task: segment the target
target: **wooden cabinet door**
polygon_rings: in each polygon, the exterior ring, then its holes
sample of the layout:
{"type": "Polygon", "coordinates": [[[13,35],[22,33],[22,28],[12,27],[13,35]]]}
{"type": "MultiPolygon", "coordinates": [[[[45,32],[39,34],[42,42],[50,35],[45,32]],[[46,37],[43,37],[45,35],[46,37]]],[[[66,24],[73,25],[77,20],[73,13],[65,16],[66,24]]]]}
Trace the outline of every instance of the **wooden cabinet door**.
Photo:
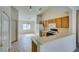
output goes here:
{"type": "Polygon", "coordinates": [[[52,19],[52,23],[55,23],[55,19],[52,19]]]}
{"type": "Polygon", "coordinates": [[[51,19],[49,19],[48,22],[49,25],[51,23],[51,19]]]}
{"type": "Polygon", "coordinates": [[[69,28],[69,17],[67,15],[66,17],[62,17],[62,28],[69,28]]]}
{"type": "Polygon", "coordinates": [[[45,20],[44,23],[44,27],[48,27],[48,20],[45,20]]]}
{"type": "Polygon", "coordinates": [[[37,52],[37,46],[33,41],[32,39],[32,52],[37,52]]]}
{"type": "Polygon", "coordinates": [[[55,23],[55,19],[51,19],[49,20],[48,21],[49,25],[51,23],[55,23]]]}
{"type": "Polygon", "coordinates": [[[40,32],[40,36],[43,37],[47,34],[44,32],[40,32]]]}
{"type": "Polygon", "coordinates": [[[55,19],[56,25],[57,28],[61,28],[62,23],[62,19],[61,18],[57,18],[55,19]]]}
{"type": "Polygon", "coordinates": [[[52,19],[48,22],[51,23],[55,23],[55,19],[52,19]]]}
{"type": "Polygon", "coordinates": [[[42,32],[42,36],[45,36],[45,32],[42,32]]]}

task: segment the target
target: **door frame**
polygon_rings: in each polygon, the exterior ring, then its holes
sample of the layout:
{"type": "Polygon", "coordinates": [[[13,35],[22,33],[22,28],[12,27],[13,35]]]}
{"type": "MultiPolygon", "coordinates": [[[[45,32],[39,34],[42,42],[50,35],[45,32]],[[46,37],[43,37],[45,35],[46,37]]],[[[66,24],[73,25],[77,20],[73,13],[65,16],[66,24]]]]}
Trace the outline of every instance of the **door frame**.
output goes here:
{"type": "Polygon", "coordinates": [[[79,41],[78,34],[79,30],[78,29],[79,25],[78,27],[78,21],[79,23],[78,18],[79,10],[77,10],[76,13],[76,47],[78,47],[79,45],[78,39],[79,41]]]}
{"type": "MultiPolygon", "coordinates": [[[[10,16],[4,11],[0,10],[1,16],[1,41],[2,39],[2,34],[3,36],[2,31],[2,22],[3,22],[2,18],[2,14],[6,15],[8,19],[9,23],[8,25],[9,29],[8,32],[9,30],[9,47],[7,53],[10,49],[11,45],[10,34],[10,16]]],[[[3,50],[3,52],[4,52],[4,51],[3,50]]]]}
{"type": "Polygon", "coordinates": [[[15,27],[16,31],[16,40],[15,40],[11,42],[12,44],[17,41],[18,41],[18,20],[12,20],[16,22],[16,29],[15,27]]]}

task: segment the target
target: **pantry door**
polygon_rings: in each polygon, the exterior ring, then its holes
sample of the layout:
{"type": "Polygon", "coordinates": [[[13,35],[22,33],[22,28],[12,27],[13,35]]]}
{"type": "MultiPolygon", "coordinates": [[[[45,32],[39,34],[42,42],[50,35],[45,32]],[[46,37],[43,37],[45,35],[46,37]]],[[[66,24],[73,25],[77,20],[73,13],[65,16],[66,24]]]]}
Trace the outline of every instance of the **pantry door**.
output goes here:
{"type": "Polygon", "coordinates": [[[8,52],[8,51],[10,47],[10,31],[9,28],[10,30],[9,26],[10,28],[9,22],[10,24],[9,19],[9,18],[7,14],[3,12],[1,12],[1,42],[2,40],[1,45],[2,45],[1,48],[2,52],[8,52]]]}

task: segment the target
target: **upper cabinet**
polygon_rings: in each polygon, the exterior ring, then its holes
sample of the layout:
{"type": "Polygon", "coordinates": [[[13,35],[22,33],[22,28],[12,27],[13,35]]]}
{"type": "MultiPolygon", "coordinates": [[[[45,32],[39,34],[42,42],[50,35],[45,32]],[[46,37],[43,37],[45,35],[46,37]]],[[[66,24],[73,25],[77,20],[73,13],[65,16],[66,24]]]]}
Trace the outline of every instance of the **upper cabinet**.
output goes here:
{"type": "Polygon", "coordinates": [[[52,19],[50,19],[49,18],[48,23],[52,23],[52,19]]]}
{"type": "Polygon", "coordinates": [[[67,15],[66,17],[62,17],[62,28],[69,28],[69,17],[67,15]]]}
{"type": "Polygon", "coordinates": [[[62,18],[57,18],[55,19],[56,23],[56,27],[58,28],[61,28],[62,26],[62,18]]]}
{"type": "Polygon", "coordinates": [[[49,19],[48,21],[49,25],[51,23],[55,23],[55,19],[49,19]]]}
{"type": "Polygon", "coordinates": [[[52,23],[55,23],[57,21],[54,19],[52,19],[52,23]]]}
{"type": "Polygon", "coordinates": [[[56,18],[55,23],[56,21],[56,27],[59,28],[69,28],[69,16],[65,16],[65,17],[56,18]]]}
{"type": "Polygon", "coordinates": [[[40,23],[44,25],[44,27],[49,27],[47,26],[51,23],[56,23],[56,27],[59,28],[69,28],[69,16],[63,16],[65,17],[61,17],[53,19],[44,20],[40,22],[40,23]]]}
{"type": "Polygon", "coordinates": [[[45,20],[44,23],[44,27],[48,27],[48,20],[45,20]]]}

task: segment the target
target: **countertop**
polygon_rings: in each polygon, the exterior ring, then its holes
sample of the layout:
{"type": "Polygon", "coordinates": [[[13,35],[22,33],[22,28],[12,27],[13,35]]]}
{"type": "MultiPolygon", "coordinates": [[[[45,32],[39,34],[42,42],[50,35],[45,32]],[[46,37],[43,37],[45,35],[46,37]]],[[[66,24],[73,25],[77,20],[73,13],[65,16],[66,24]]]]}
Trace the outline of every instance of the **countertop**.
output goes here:
{"type": "Polygon", "coordinates": [[[45,37],[38,37],[36,40],[34,36],[32,39],[36,44],[37,44],[41,45],[47,42],[49,42],[53,40],[53,41],[56,40],[61,39],[59,38],[64,38],[64,37],[72,35],[74,33],[69,33],[68,30],[68,28],[60,28],[58,29],[59,31],[57,34],[45,37]]]}
{"type": "Polygon", "coordinates": [[[52,41],[57,40],[61,38],[65,38],[64,37],[72,35],[72,33],[67,33],[69,34],[61,35],[54,35],[46,37],[40,37],[38,41],[40,44],[44,44],[44,43],[52,41]]]}
{"type": "Polygon", "coordinates": [[[32,39],[36,44],[37,44],[41,45],[47,42],[48,42],[60,39],[61,38],[72,35],[72,33],[65,33],[67,34],[62,35],[64,34],[60,35],[58,34],[59,35],[54,35],[46,37],[40,37],[37,39],[36,40],[34,36],[32,39]]]}

